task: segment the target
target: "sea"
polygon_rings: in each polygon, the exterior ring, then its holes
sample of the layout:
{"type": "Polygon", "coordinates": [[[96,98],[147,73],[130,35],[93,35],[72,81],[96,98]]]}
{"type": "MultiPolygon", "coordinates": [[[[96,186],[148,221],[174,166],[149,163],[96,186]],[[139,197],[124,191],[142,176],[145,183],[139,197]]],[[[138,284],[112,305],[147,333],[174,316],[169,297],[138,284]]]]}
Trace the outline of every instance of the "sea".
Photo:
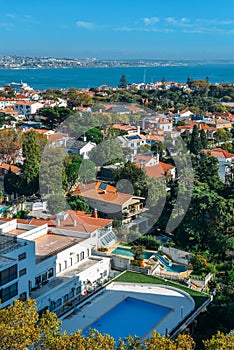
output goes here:
{"type": "Polygon", "coordinates": [[[46,90],[50,88],[66,89],[71,87],[88,89],[94,87],[98,87],[102,85],[116,86],[119,84],[120,78],[124,73],[128,83],[140,83],[144,82],[148,83],[160,81],[164,78],[166,81],[185,82],[187,81],[188,76],[194,80],[199,79],[205,80],[207,76],[210,83],[234,83],[234,64],[201,64],[199,65],[171,66],[143,67],[122,67],[100,68],[88,68],[44,69],[0,69],[0,86],[12,82],[25,82],[34,89],[46,90]]]}

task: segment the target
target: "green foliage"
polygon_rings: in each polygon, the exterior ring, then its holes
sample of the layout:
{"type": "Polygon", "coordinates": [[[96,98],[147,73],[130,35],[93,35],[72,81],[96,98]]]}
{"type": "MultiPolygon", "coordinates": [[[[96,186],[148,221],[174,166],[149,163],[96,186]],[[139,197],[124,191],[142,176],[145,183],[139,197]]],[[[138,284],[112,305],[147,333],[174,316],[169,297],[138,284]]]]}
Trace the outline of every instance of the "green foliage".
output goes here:
{"type": "MultiPolygon", "coordinates": [[[[177,338],[173,340],[168,337],[162,336],[158,333],[154,331],[151,337],[141,341],[139,337],[130,335],[123,339],[119,339],[118,345],[113,338],[107,334],[102,334],[94,329],[90,329],[89,334],[84,336],[81,330],[69,335],[65,332],[61,332],[61,322],[54,313],[48,311],[39,319],[35,301],[28,299],[25,303],[15,299],[14,305],[0,310],[0,345],[3,350],[14,350],[39,349],[55,350],[59,349],[64,350],[71,349],[88,350],[92,349],[101,350],[177,350],[195,350],[195,343],[191,336],[184,334],[180,334],[177,338]]],[[[233,350],[233,345],[234,337],[233,333],[227,334],[219,332],[208,340],[204,340],[204,350],[233,350]]]]}
{"type": "Polygon", "coordinates": [[[208,185],[210,189],[215,190],[221,189],[223,186],[218,173],[218,160],[214,157],[209,154],[200,153],[199,157],[194,161],[194,163],[195,175],[199,182],[204,183],[208,185]]]}
{"type": "Polygon", "coordinates": [[[203,149],[207,149],[208,142],[206,134],[204,130],[202,130],[204,129],[200,130],[200,136],[201,148],[203,149]]]}
{"type": "Polygon", "coordinates": [[[44,122],[45,125],[52,129],[56,128],[57,127],[64,121],[73,114],[75,113],[69,109],[69,108],[64,107],[60,107],[56,106],[54,107],[47,107],[40,109],[40,110],[39,114],[44,117],[46,118],[44,122]]]}
{"type": "Polygon", "coordinates": [[[67,206],[66,200],[64,196],[63,192],[58,192],[54,194],[50,194],[47,200],[47,211],[51,214],[57,214],[65,210],[66,210],[67,206]]]}
{"type": "Polygon", "coordinates": [[[200,141],[199,133],[197,125],[194,125],[192,134],[191,139],[189,146],[190,152],[196,155],[199,153],[202,148],[201,139],[200,141]]]}
{"type": "MultiPolygon", "coordinates": [[[[116,183],[119,181],[124,179],[129,181],[132,185],[134,190],[134,194],[138,196],[147,197],[147,178],[145,172],[140,169],[133,164],[129,161],[122,166],[115,170],[113,174],[113,179],[116,183]]],[[[119,191],[125,191],[124,186],[124,185],[120,184],[119,187],[119,191]]]]}
{"type": "Polygon", "coordinates": [[[125,75],[123,74],[120,79],[119,87],[122,88],[126,88],[127,86],[127,80],[125,75]]]}
{"type": "Polygon", "coordinates": [[[161,242],[156,239],[156,237],[149,235],[143,235],[134,242],[140,245],[142,245],[147,249],[156,250],[156,252],[161,244],[161,242]]]}
{"type": "Polygon", "coordinates": [[[95,147],[89,152],[89,156],[90,160],[96,164],[96,166],[101,166],[107,164],[114,164],[118,161],[124,160],[123,159],[123,151],[119,143],[116,139],[109,139],[111,140],[104,141],[100,144],[95,147]]]}
{"type": "Polygon", "coordinates": [[[73,196],[68,202],[72,210],[85,211],[83,212],[89,213],[89,206],[85,199],[83,197],[79,196],[73,196]]]}
{"type": "Polygon", "coordinates": [[[231,132],[230,132],[226,129],[222,128],[219,128],[215,133],[215,135],[214,135],[217,142],[224,142],[229,141],[232,136],[231,132]]]}
{"type": "Polygon", "coordinates": [[[134,255],[134,260],[141,261],[145,260],[144,259],[143,254],[145,250],[145,247],[141,245],[136,245],[138,246],[133,246],[131,247],[131,251],[134,255]]]}
{"type": "Polygon", "coordinates": [[[85,134],[87,138],[87,140],[93,142],[97,144],[101,143],[103,139],[103,134],[100,129],[96,128],[91,128],[93,129],[89,129],[85,134]]]}
{"type": "Polygon", "coordinates": [[[13,217],[18,218],[20,218],[25,219],[29,213],[29,211],[25,210],[19,210],[15,216],[13,217]]]}
{"type": "Polygon", "coordinates": [[[25,134],[23,142],[23,146],[22,148],[24,160],[23,169],[23,177],[26,182],[28,185],[37,179],[39,174],[40,165],[41,151],[36,139],[35,133],[34,132],[30,132],[25,134]]]}

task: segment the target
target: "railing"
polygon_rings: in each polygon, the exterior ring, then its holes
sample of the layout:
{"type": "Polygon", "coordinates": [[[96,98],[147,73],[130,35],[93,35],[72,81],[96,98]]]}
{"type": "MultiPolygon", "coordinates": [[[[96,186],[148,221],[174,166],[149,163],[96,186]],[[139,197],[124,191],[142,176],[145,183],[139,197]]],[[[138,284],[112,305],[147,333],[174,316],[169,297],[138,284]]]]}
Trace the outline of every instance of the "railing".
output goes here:
{"type": "Polygon", "coordinates": [[[49,310],[57,314],[58,318],[59,317],[63,316],[73,310],[76,310],[77,307],[87,299],[95,295],[103,289],[103,287],[104,287],[112,281],[116,276],[109,276],[104,283],[101,283],[95,287],[94,287],[92,291],[88,291],[86,295],[80,294],[78,295],[69,300],[68,300],[61,306],[52,310],[49,310]]]}
{"type": "Polygon", "coordinates": [[[191,322],[199,315],[201,311],[205,308],[212,302],[213,298],[213,296],[210,296],[208,300],[207,300],[196,310],[189,316],[187,318],[183,323],[181,326],[176,327],[174,331],[172,333],[170,338],[173,339],[185,329],[186,329],[191,322]]]}

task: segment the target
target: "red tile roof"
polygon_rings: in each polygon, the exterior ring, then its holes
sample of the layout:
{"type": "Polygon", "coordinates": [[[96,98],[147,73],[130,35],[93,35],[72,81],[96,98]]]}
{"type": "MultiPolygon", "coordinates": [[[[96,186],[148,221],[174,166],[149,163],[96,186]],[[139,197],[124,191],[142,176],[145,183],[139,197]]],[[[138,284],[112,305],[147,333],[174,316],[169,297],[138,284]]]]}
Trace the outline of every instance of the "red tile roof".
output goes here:
{"type": "Polygon", "coordinates": [[[217,158],[222,158],[226,159],[230,158],[234,158],[234,154],[228,152],[228,151],[221,148],[214,148],[216,149],[208,150],[204,150],[204,153],[209,154],[217,158]]]}

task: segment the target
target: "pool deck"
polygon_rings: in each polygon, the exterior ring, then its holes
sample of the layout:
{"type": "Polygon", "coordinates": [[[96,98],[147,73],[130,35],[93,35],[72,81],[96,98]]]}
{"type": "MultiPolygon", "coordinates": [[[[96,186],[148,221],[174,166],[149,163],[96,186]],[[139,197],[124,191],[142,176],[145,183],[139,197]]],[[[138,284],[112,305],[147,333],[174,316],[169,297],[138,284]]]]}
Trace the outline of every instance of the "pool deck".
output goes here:
{"type": "MultiPolygon", "coordinates": [[[[90,302],[68,316],[63,321],[62,326],[62,330],[66,330],[68,334],[74,333],[79,329],[85,329],[95,321],[123,300],[128,296],[170,308],[171,308],[171,312],[146,333],[144,337],[149,337],[152,333],[153,330],[157,330],[161,335],[170,333],[177,325],[181,323],[186,316],[194,309],[195,305],[194,300],[186,293],[175,288],[161,285],[143,284],[112,282],[103,290],[102,294],[89,301],[90,302]]],[[[134,321],[140,321],[140,314],[139,319],[134,321]]]]}

